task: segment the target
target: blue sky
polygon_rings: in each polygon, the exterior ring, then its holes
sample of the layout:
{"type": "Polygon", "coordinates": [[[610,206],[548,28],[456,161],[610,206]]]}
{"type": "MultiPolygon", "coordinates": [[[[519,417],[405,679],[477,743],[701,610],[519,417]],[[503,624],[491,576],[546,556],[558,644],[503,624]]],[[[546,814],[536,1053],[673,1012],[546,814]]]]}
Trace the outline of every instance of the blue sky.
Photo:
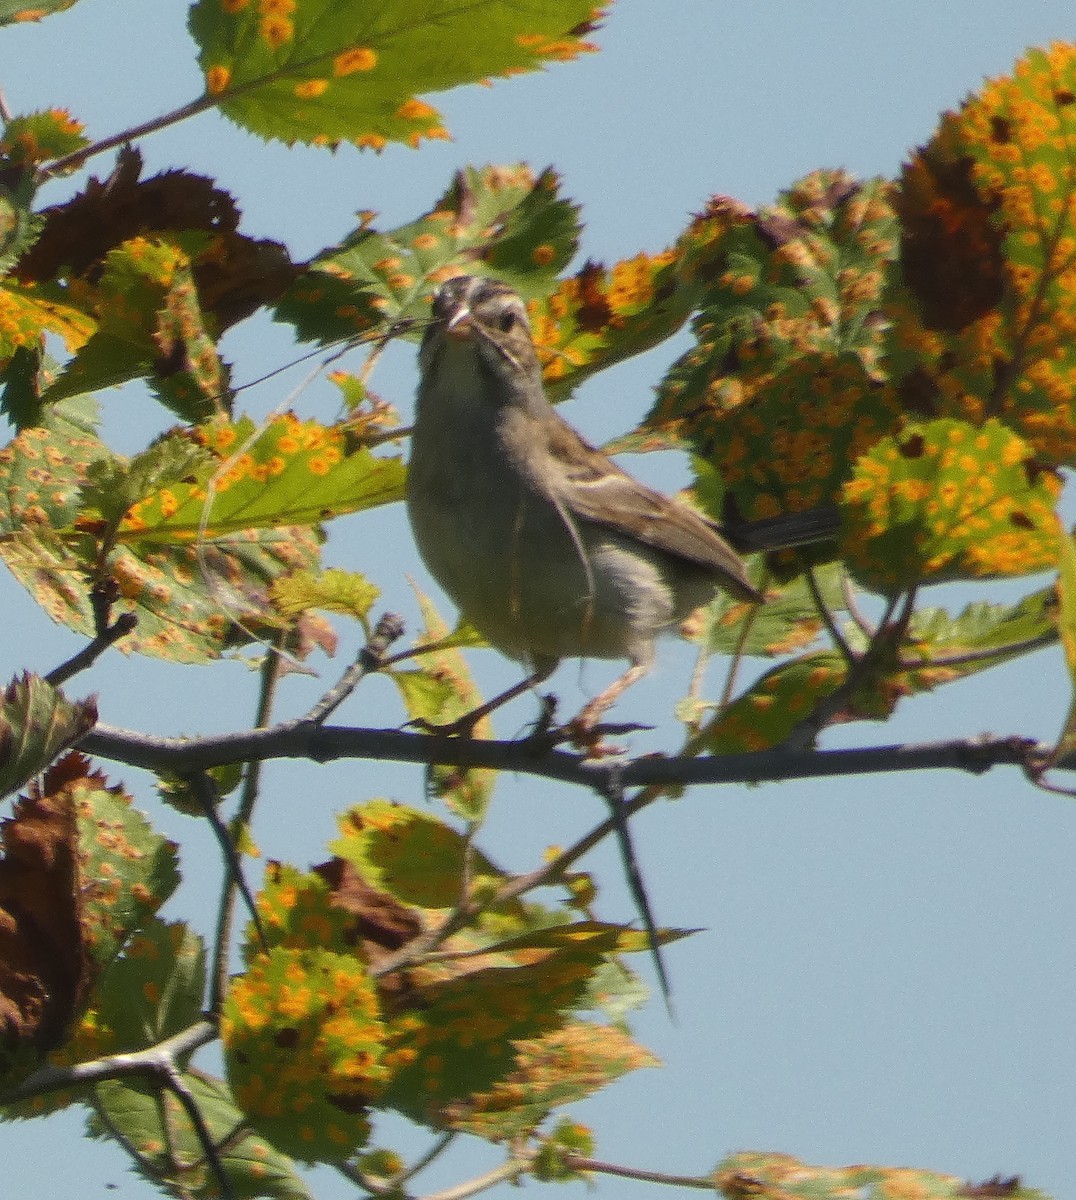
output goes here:
{"type": "MultiPolygon", "coordinates": [[[[734,1149],[782,1150],[815,1162],[914,1164],[975,1179],[1016,1173],[1056,1197],[1075,1197],[1076,984],[1073,802],[1035,791],[1012,771],[974,779],[939,773],[696,791],[643,813],[634,828],[659,920],[706,930],[669,950],[679,1022],[652,1003],[635,1030],[668,1064],[625,1080],[574,1112],[596,1130],[600,1157],[641,1168],[702,1172],[734,1149]]],[[[356,209],[377,209],[386,228],[426,210],[460,164],[526,161],[538,169],[552,162],[584,212],[583,255],[608,261],[664,247],[715,191],[761,205],[810,169],[842,166],[860,176],[895,175],[910,148],[929,139],[940,112],[1010,65],[1025,47],[1072,36],[1072,5],[1058,0],[933,2],[619,0],[597,38],[603,52],[539,75],[436,97],[456,140],[376,155],[267,146],[209,113],[143,142],[147,173],[179,165],[209,175],[239,196],[247,232],[286,241],[295,257],[307,256],[352,229],[356,209]]],[[[0,33],[0,85],[13,112],[65,105],[99,137],[192,99],[201,86],[179,1],[82,0],[66,14],[0,33]]],[[[905,705],[891,724],[833,730],[825,745],[867,744],[991,732],[1054,736],[1071,694],[1059,652],[1049,652],[905,705]]],[[[99,691],[105,721],[173,733],[235,728],[251,720],[255,679],[237,664],[183,669],[112,656],[70,687],[73,695],[99,691]]],[[[376,794],[421,803],[418,770],[354,764],[271,768],[256,833],[264,854],[304,864],[324,857],[334,809],[376,794]]],[[[138,1197],[151,1192],[128,1174],[118,1149],[80,1142],[81,1117],[0,1128],[9,1195],[138,1197]]],[[[545,784],[505,779],[483,844],[504,867],[527,869],[549,841],[567,845],[602,816],[596,799],[545,784]]],[[[336,523],[329,559],[367,572],[414,629],[418,622],[404,574],[431,588],[398,510],[336,523]]],[[[648,406],[652,388],[684,343],[679,340],[592,380],[563,411],[593,439],[628,429],[648,406]]],[[[186,849],[187,882],[176,906],[209,928],[217,855],[200,824],[155,807],[146,778],[114,769],[186,849]]],[[[6,578],[0,587],[11,630],[0,679],[25,667],[45,671],[77,648],[6,578]]],[[[262,318],[231,331],[226,345],[242,381],[288,361],[294,351],[284,332],[262,318]]],[[[682,694],[692,665],[684,646],[665,645],[656,675],[629,695],[618,715],[645,721],[682,694]]],[[[108,433],[123,448],[136,449],[162,419],[134,387],[107,397],[108,433]]],[[[408,414],[414,385],[413,348],[387,354],[373,385],[408,414]]],[[[602,915],[632,919],[614,850],[604,846],[585,862],[603,885],[602,915]]],[[[340,721],[379,724],[402,717],[390,686],[377,681],[351,699],[340,721]]],[[[448,1186],[498,1160],[476,1143],[420,1179],[425,1190],[448,1186]]],[[[566,710],[602,685],[606,668],[566,665],[555,680],[566,710]]],[[[669,455],[628,462],[629,468],[669,489],[686,482],[686,464],[669,455]]],[[[1034,585],[1023,582],[980,590],[941,588],[929,600],[958,607],[971,598],[1015,598],[1034,585]]],[[[330,663],[321,678],[288,680],[281,715],[301,711],[336,674],[330,663]]],[[[478,678],[489,690],[513,681],[517,669],[487,651],[473,655],[478,678]]],[[[300,372],[259,388],[249,401],[263,411],[282,402],[300,372]]],[[[295,402],[305,412],[329,416],[333,390],[315,385],[295,402]]],[[[415,1154],[428,1140],[391,1121],[382,1140],[415,1154]]],[[[599,1194],[632,1200],[654,1193],[648,1185],[599,1180],[599,1194]]],[[[321,1200],[352,1195],[354,1189],[324,1170],[315,1176],[321,1200]]],[[[515,733],[532,715],[525,702],[501,716],[500,733],[515,733]]],[[[676,747],[676,731],[665,727],[644,745],[676,747]]],[[[44,200],[61,199],[74,184],[56,183],[44,200]]]]}

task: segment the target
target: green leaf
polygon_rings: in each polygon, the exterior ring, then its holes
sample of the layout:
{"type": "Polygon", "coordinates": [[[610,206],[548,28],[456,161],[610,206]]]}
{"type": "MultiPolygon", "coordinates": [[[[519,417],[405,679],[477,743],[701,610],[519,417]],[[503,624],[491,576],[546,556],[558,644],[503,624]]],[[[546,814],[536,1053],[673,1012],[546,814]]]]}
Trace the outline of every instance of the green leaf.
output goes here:
{"type": "Polygon", "coordinates": [[[93,290],[91,305],[98,324],[94,332],[45,392],[43,400],[52,401],[154,375],[159,398],[187,422],[205,420],[222,410],[228,387],[228,373],[218,357],[213,332],[204,319],[192,271],[191,253],[204,247],[210,235],[192,232],[170,240],[163,237],[135,237],[108,251],[93,290]]]}
{"type": "Polygon", "coordinates": [[[424,322],[428,317],[430,296],[441,279],[461,271],[494,274],[530,296],[551,291],[557,272],[569,262],[575,251],[579,230],[577,206],[558,196],[559,177],[549,168],[536,179],[526,165],[469,167],[459,171],[449,189],[425,215],[388,233],[379,233],[368,225],[374,214],[363,214],[363,225],[339,246],[321,254],[276,307],[276,318],[294,324],[300,337],[326,344],[402,321],[424,322]]]}
{"type": "Polygon", "coordinates": [[[16,23],[35,22],[52,13],[64,11],[73,6],[76,0],[36,0],[31,6],[19,0],[0,0],[0,25],[16,23]]]}
{"type": "Polygon", "coordinates": [[[133,930],[141,928],[174,891],[180,881],[176,844],[156,833],[143,814],[134,808],[132,798],[119,787],[106,787],[104,776],[96,772],[72,781],[69,786],[76,807],[82,875],[88,880],[99,881],[85,895],[83,919],[94,959],[102,965],[111,962],[133,930]]]}
{"type": "MultiPolygon", "coordinates": [[[[157,794],[164,803],[189,816],[202,817],[206,816],[204,801],[192,786],[188,779],[160,770],[157,777],[157,794]]],[[[239,786],[243,778],[243,764],[231,763],[209,768],[205,773],[213,780],[218,801],[222,800],[239,786]]]]}
{"type": "MultiPolygon", "coordinates": [[[[33,170],[27,167],[21,172],[14,169],[7,170],[7,181],[0,185],[0,271],[7,274],[16,260],[33,242],[39,231],[41,221],[32,211],[35,189],[33,170]]],[[[0,153],[4,144],[0,140],[0,153]]]]}
{"type": "Polygon", "coordinates": [[[372,800],[349,810],[338,819],[342,836],[329,844],[332,851],[353,865],[370,885],[384,891],[407,905],[434,910],[450,909],[458,903],[463,879],[469,879],[473,888],[487,889],[500,883],[504,877],[465,837],[425,811],[384,800],[372,800]]]}
{"type": "MultiPolygon", "coordinates": [[[[909,663],[920,661],[924,667],[943,667],[954,680],[1055,643],[1058,639],[1055,589],[1050,587],[1031,594],[1014,605],[975,602],[968,605],[956,616],[941,608],[918,609],[912,617],[906,645],[902,647],[902,658],[909,663]]],[[[857,637],[858,631],[854,627],[846,631],[852,645],[861,647],[865,644],[857,637]]]]}
{"type": "Polygon", "coordinates": [[[704,289],[699,312],[692,325],[697,344],[669,370],[643,428],[665,437],[690,442],[698,456],[712,465],[736,497],[743,516],[751,521],[832,503],[855,458],[894,427],[900,412],[880,366],[884,342],[876,315],[896,250],[896,222],[884,180],[858,182],[842,172],[818,171],[798,182],[771,207],[755,213],[720,197],[693,222],[678,244],[683,275],[704,289]]]}
{"type": "Polygon", "coordinates": [[[194,442],[182,432],[176,431],[166,435],[147,449],[129,460],[102,457],[88,464],[79,502],[79,517],[84,524],[96,517],[107,523],[109,536],[113,536],[127,512],[149,494],[182,482],[199,474],[205,476],[218,463],[208,450],[194,442]]]}
{"type": "Polygon", "coordinates": [[[749,1195],[760,1200],[839,1200],[854,1195],[859,1200],[890,1200],[895,1197],[915,1196],[917,1200],[987,1200],[990,1196],[1009,1200],[1048,1200],[1043,1193],[1023,1186],[1018,1178],[1004,1179],[999,1176],[977,1185],[964,1178],[911,1168],[858,1165],[834,1168],[814,1166],[786,1154],[751,1151],[732,1155],[721,1162],[713,1172],[713,1188],[729,1198],[749,1195]]]}
{"type": "Polygon", "coordinates": [[[182,922],[168,923],[154,917],[143,922],[120,954],[105,970],[93,992],[90,1010],[85,1015],[61,1058],[66,1063],[88,1061],[106,1054],[138,1051],[154,1045],[196,1023],[202,1017],[206,976],[205,948],[202,939],[182,922]]]}
{"type": "MultiPolygon", "coordinates": [[[[451,636],[430,599],[414,588],[425,623],[418,644],[436,647],[416,657],[417,669],[390,669],[388,674],[400,691],[410,719],[437,725],[450,724],[479,707],[483,702],[459,647],[469,644],[465,630],[458,628],[451,636]]],[[[428,789],[453,810],[470,822],[481,822],[491,800],[497,772],[491,770],[430,764],[427,776],[428,789]]],[[[474,735],[482,737],[492,736],[492,725],[488,715],[474,725],[474,735]]]]}
{"type": "MultiPolygon", "coordinates": [[[[157,1084],[112,1080],[96,1087],[96,1102],[100,1115],[90,1116],[87,1132],[96,1139],[122,1138],[125,1147],[135,1151],[134,1166],[145,1179],[175,1195],[189,1196],[194,1200],[209,1200],[220,1195],[219,1186],[205,1160],[205,1153],[184,1109],[172,1093],[160,1090],[157,1084]]],[[[243,1113],[237,1108],[226,1084],[193,1068],[181,1073],[182,1084],[189,1090],[216,1144],[235,1197],[245,1200],[312,1200],[311,1194],[297,1175],[289,1159],[261,1137],[243,1131],[243,1113]]]]}
{"type": "Polygon", "coordinates": [[[305,1161],[336,1160],[365,1145],[371,1130],[365,1107],[377,1096],[388,1073],[382,1062],[384,1036],[375,984],[364,964],[353,955],[278,946],[254,958],[246,974],[234,979],[225,1001],[220,1025],[228,1077],[236,1099],[250,1124],[280,1149],[305,1161]]]}
{"type": "Polygon", "coordinates": [[[312,607],[348,615],[360,621],[365,625],[370,609],[380,596],[380,590],[359,573],[334,568],[318,572],[300,571],[274,580],[272,594],[274,603],[283,616],[294,617],[312,607]]]}
{"type": "MultiPolygon", "coordinates": [[[[611,1027],[573,1021],[561,1028],[534,1039],[522,1039],[516,1043],[514,1068],[505,1080],[446,1107],[446,1121],[451,1127],[500,1143],[532,1133],[553,1108],[580,1101],[633,1070],[661,1065],[651,1053],[632,1040],[626,1032],[611,1027]]],[[[556,1154],[544,1154],[540,1147],[536,1175],[539,1179],[578,1178],[578,1173],[555,1171],[556,1154]]],[[[576,1154],[588,1154],[587,1140],[575,1128],[560,1131],[560,1148],[576,1154]]]]}
{"type": "MultiPolygon", "coordinates": [[[[0,143],[0,155],[14,165],[32,168],[43,162],[69,154],[90,144],[83,132],[85,126],[64,109],[51,109],[24,115],[16,115],[6,121],[0,143]]],[[[4,4],[0,2],[0,15],[3,10],[4,4]]],[[[0,25],[4,18],[0,16],[0,25]]]]}
{"type": "Polygon", "coordinates": [[[1051,568],[1056,562],[1060,526],[1054,510],[1061,484],[1055,474],[1041,469],[1026,442],[993,418],[977,428],[963,421],[945,419],[907,426],[899,436],[885,438],[859,460],[844,493],[846,505],[842,543],[851,571],[867,586],[889,595],[920,582],[1018,575],[1051,568]]]}
{"type": "Polygon", "coordinates": [[[571,1156],[591,1157],[595,1149],[594,1139],[589,1129],[574,1122],[563,1120],[550,1134],[539,1141],[533,1165],[533,1175],[538,1181],[561,1182],[572,1180],[586,1181],[586,1173],[571,1164],[571,1156]]]}
{"type": "Polygon", "coordinates": [[[27,673],[13,680],[4,691],[0,705],[0,796],[7,796],[38,774],[63,751],[75,744],[97,721],[97,709],[94,699],[71,702],[43,679],[27,673]]]}
{"type": "Polygon", "coordinates": [[[229,119],[263,138],[328,145],[344,140],[378,150],[392,140],[417,146],[422,139],[447,137],[438,112],[416,96],[465,84],[540,68],[546,62],[570,59],[593,47],[582,38],[593,29],[594,0],[475,0],[463,6],[453,0],[383,0],[372,10],[366,0],[297,0],[293,4],[268,7],[243,0],[196,0],[189,17],[206,83],[206,93],[229,119]]]}

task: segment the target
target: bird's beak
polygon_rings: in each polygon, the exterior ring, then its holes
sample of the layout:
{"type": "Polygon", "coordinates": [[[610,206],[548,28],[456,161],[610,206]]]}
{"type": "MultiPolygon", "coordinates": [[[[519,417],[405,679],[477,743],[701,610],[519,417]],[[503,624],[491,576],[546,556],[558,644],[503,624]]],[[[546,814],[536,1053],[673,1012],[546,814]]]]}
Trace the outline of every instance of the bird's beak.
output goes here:
{"type": "Polygon", "coordinates": [[[445,332],[452,337],[462,340],[470,336],[472,320],[472,315],[468,304],[464,302],[453,312],[444,323],[445,332]]]}

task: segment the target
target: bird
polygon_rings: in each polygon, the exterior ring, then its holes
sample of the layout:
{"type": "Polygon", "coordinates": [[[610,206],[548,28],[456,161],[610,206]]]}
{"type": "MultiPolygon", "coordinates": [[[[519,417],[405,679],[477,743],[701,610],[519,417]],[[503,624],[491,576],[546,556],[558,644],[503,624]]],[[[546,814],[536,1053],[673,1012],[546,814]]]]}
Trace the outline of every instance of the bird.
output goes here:
{"type": "Polygon", "coordinates": [[[628,667],[569,723],[580,733],[592,731],[611,706],[654,665],[656,640],[721,591],[752,605],[765,600],[748,577],[743,561],[712,522],[687,505],[642,484],[581,436],[556,410],[547,396],[525,303],[513,289],[492,278],[458,274],[442,283],[432,299],[432,316],[419,350],[419,380],[406,486],[406,506],[418,550],[427,568],[464,617],[494,647],[530,669],[525,679],[470,715],[471,722],[549,677],[563,658],[627,659],[628,667]]]}

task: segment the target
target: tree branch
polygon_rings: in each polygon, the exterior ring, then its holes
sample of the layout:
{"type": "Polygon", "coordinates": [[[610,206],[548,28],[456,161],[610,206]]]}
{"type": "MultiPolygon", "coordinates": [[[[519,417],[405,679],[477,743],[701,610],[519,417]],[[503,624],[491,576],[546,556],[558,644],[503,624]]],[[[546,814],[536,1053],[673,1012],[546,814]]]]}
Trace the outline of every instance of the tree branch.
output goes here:
{"type": "Polygon", "coordinates": [[[88,668],[109,648],[136,628],[138,617],[133,613],[124,613],[119,616],[115,622],[103,629],[82,649],[65,662],[56,667],[44,677],[48,683],[56,687],[60,686],[76,674],[88,668]]]}
{"type": "Polygon", "coordinates": [[[537,756],[528,741],[473,740],[388,729],[309,725],[294,721],[269,728],[187,739],[156,736],[99,724],[78,743],[85,752],[134,767],[183,774],[237,761],[304,758],[321,763],[344,758],[491,768],[605,790],[614,762],[625,787],[744,783],[932,769],[958,770],[979,774],[1001,764],[1034,769],[1048,762],[1051,748],[1032,739],[1011,735],[831,750],[781,748],[717,756],[669,757],[647,754],[625,760],[592,760],[565,750],[551,750],[537,756]]]}
{"type": "Polygon", "coordinates": [[[58,1090],[95,1084],[105,1080],[133,1076],[152,1077],[170,1085],[171,1075],[176,1068],[176,1062],[217,1038],[217,1025],[209,1021],[200,1021],[161,1043],[143,1050],[110,1055],[88,1062],[65,1066],[46,1065],[37,1070],[15,1087],[0,1093],[0,1105],[6,1105],[58,1090]]]}

